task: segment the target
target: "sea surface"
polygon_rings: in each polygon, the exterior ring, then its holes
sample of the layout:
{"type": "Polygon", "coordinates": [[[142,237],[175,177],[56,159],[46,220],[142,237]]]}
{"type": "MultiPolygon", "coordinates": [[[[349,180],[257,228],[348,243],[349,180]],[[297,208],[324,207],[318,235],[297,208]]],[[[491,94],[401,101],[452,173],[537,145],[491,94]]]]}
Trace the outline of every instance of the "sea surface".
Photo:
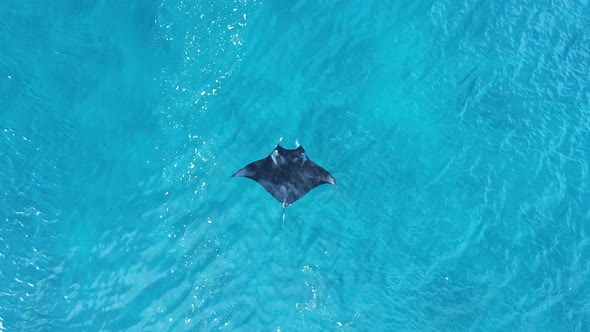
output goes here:
{"type": "Polygon", "coordinates": [[[588,0],[444,0],[440,1],[324,0],[130,0],[126,1],[94,0],[0,0],[0,331],[590,331],[590,5],[588,0]],[[329,170],[339,185],[318,187],[288,208],[283,222],[281,205],[256,182],[230,176],[247,163],[267,156],[282,137],[282,146],[293,148],[299,140],[312,160],[329,170]]]}

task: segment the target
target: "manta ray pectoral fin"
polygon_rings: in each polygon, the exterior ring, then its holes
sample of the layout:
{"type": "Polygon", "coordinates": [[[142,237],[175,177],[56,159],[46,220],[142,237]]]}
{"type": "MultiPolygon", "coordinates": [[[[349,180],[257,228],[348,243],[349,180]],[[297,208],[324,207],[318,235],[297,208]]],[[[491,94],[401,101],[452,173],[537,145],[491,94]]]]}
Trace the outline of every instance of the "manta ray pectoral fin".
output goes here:
{"type": "Polygon", "coordinates": [[[248,167],[244,167],[232,175],[232,177],[245,177],[249,175],[250,173],[247,168],[248,167]]]}
{"type": "Polygon", "coordinates": [[[335,180],[332,176],[328,174],[325,178],[324,181],[328,183],[333,185],[337,185],[335,180]]]}

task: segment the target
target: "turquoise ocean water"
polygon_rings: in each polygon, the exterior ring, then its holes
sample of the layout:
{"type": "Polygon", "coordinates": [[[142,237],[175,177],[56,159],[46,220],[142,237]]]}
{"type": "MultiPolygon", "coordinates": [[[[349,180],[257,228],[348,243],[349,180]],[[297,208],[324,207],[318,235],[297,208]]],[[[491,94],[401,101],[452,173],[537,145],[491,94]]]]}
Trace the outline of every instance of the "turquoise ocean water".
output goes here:
{"type": "Polygon", "coordinates": [[[148,0],[122,1],[0,1],[0,331],[589,331],[590,327],[590,8],[588,1],[468,0],[423,1],[251,0],[232,1],[148,0]],[[312,159],[330,171],[339,185],[319,187],[287,209],[284,228],[280,227],[282,208],[263,188],[248,180],[229,177],[243,165],[267,155],[282,136],[285,147],[294,147],[297,138],[312,159]]]}

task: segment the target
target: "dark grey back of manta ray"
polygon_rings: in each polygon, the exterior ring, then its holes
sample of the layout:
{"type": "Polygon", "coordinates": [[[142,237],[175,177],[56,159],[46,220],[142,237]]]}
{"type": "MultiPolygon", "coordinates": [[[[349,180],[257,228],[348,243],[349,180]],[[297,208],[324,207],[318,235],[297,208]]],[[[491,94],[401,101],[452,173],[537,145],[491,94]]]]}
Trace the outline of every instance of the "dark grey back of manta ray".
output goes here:
{"type": "Polygon", "coordinates": [[[325,169],[311,161],[307,156],[302,145],[295,149],[285,149],[278,144],[271,154],[267,157],[249,164],[231,176],[236,177],[247,177],[257,182],[262,186],[285,207],[291,204],[302,197],[308,192],[319,185],[326,184],[336,184],[335,180],[325,169]]]}

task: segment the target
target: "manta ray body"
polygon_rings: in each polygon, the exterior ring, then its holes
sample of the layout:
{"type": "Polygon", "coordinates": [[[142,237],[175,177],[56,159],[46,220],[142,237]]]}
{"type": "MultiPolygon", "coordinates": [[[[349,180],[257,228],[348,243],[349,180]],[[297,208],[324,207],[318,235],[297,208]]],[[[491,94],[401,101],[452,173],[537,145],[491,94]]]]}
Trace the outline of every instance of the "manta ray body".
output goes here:
{"type": "Polygon", "coordinates": [[[257,182],[262,186],[285,207],[290,205],[302,197],[315,187],[324,184],[329,184],[336,185],[336,181],[326,170],[309,159],[305,152],[304,148],[300,146],[295,149],[286,149],[278,144],[274,149],[270,155],[263,159],[250,163],[231,176],[236,177],[247,177],[257,182]]]}

